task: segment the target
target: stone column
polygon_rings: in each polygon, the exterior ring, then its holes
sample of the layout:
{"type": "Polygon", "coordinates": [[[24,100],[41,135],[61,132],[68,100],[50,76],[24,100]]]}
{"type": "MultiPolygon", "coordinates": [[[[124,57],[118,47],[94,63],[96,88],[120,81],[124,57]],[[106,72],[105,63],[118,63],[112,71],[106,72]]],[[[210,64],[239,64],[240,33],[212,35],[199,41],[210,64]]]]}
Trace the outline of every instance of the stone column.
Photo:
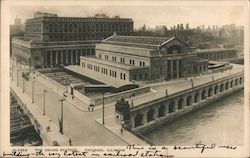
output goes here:
{"type": "Polygon", "coordinates": [[[136,115],[132,114],[130,116],[130,121],[132,128],[135,128],[135,116],[136,115]]]}
{"type": "Polygon", "coordinates": [[[45,51],[44,56],[44,66],[47,65],[47,53],[49,52],[45,51]]]}
{"type": "Polygon", "coordinates": [[[56,63],[55,63],[57,66],[58,62],[58,51],[54,52],[56,53],[56,63]]]}
{"type": "Polygon", "coordinates": [[[160,106],[157,106],[153,109],[155,110],[154,114],[153,118],[154,116],[154,119],[158,119],[159,117],[159,113],[158,108],[159,110],[160,106]]]}
{"type": "Polygon", "coordinates": [[[61,64],[63,65],[64,64],[63,61],[63,51],[61,51],[61,64]]]}
{"type": "Polygon", "coordinates": [[[71,61],[70,62],[72,66],[73,64],[73,55],[74,51],[71,51],[70,56],[71,54],[71,61]]]}
{"type": "Polygon", "coordinates": [[[165,74],[164,79],[167,80],[168,80],[168,60],[165,59],[164,63],[165,61],[165,66],[164,64],[165,67],[165,69],[164,76],[165,74]]]}
{"type": "Polygon", "coordinates": [[[178,105],[176,99],[174,102],[174,109],[173,107],[174,112],[178,110],[178,105]]]}
{"type": "Polygon", "coordinates": [[[52,55],[53,51],[50,51],[50,65],[52,68],[53,63],[52,65],[53,62],[52,61],[52,55]]]}
{"type": "Polygon", "coordinates": [[[173,79],[173,62],[174,61],[170,60],[170,67],[171,79],[173,79]]]}
{"type": "Polygon", "coordinates": [[[201,100],[202,94],[202,90],[199,91],[198,101],[196,102],[200,102],[201,100]]]}
{"type": "Polygon", "coordinates": [[[142,114],[143,114],[143,120],[142,121],[143,125],[146,125],[147,123],[147,111],[145,109],[142,114]]]}
{"type": "Polygon", "coordinates": [[[183,96],[182,99],[183,97],[183,103],[182,104],[183,106],[181,107],[185,108],[186,106],[186,102],[187,96],[183,96]]]}
{"type": "Polygon", "coordinates": [[[166,116],[169,112],[169,105],[165,102],[163,103],[165,107],[165,110],[166,116]]]}
{"type": "Polygon", "coordinates": [[[68,64],[68,51],[70,50],[66,50],[66,64],[68,64]]]}
{"type": "Polygon", "coordinates": [[[76,50],[75,57],[75,63],[78,63],[78,50],[76,50]]]}
{"type": "Polygon", "coordinates": [[[179,60],[176,60],[176,74],[177,72],[176,78],[179,78],[179,60]]]}

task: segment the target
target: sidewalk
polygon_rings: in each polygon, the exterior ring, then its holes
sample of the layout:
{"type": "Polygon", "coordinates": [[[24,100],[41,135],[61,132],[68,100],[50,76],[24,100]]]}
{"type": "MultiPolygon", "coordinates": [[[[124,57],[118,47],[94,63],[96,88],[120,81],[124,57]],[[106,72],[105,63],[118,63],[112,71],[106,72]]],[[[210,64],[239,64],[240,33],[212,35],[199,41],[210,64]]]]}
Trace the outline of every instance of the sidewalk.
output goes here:
{"type": "Polygon", "coordinates": [[[47,85],[48,84],[44,84],[39,78],[40,77],[32,74],[31,75],[32,77],[30,78],[34,78],[37,81],[41,83],[43,85],[47,87],[54,92],[62,97],[63,97],[70,103],[78,109],[83,112],[89,112],[88,109],[88,105],[82,101],[80,100],[76,97],[75,96],[73,100],[72,97],[72,95],[68,92],[60,92],[59,88],[56,89],[47,85]],[[62,94],[65,93],[66,97],[62,96],[64,95],[62,94]]]}
{"type": "MultiPolygon", "coordinates": [[[[128,131],[124,129],[123,128],[123,132],[121,135],[121,125],[119,124],[115,121],[113,116],[108,116],[110,117],[106,117],[104,121],[105,122],[104,127],[111,131],[113,133],[120,138],[126,142],[127,144],[134,145],[148,146],[150,144],[148,144],[128,131]]],[[[101,125],[102,125],[102,119],[100,118],[101,119],[96,119],[97,122],[101,125]]]]}
{"type": "Polygon", "coordinates": [[[51,146],[53,145],[53,141],[57,141],[60,146],[63,145],[69,146],[69,139],[65,134],[63,135],[59,132],[59,128],[57,125],[57,123],[51,121],[49,117],[43,115],[42,109],[37,105],[33,103],[32,104],[31,98],[30,98],[25,94],[22,93],[22,89],[17,87],[16,86],[14,82],[11,82],[11,88],[14,92],[19,98],[24,105],[28,110],[31,113],[28,115],[32,115],[31,118],[33,116],[34,120],[30,120],[33,122],[37,121],[40,125],[42,127],[40,131],[40,136],[42,137],[43,141],[43,145],[47,145],[51,146]],[[46,128],[49,126],[50,128],[50,132],[47,132],[46,128]]]}

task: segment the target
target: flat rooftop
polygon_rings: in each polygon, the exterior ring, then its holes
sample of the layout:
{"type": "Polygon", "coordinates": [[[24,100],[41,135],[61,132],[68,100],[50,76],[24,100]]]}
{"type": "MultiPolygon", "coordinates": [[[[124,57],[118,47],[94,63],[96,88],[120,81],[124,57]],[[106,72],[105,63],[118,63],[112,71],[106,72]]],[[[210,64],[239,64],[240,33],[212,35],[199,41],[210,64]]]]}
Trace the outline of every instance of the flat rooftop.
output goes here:
{"type": "Polygon", "coordinates": [[[104,77],[98,74],[88,71],[87,72],[85,68],[84,70],[81,66],[77,65],[72,65],[70,66],[66,66],[65,69],[72,71],[79,74],[87,77],[92,79],[103,83],[109,85],[113,87],[118,88],[129,85],[136,85],[135,83],[128,81],[113,79],[108,77],[104,77]]]}
{"type": "Polygon", "coordinates": [[[214,48],[212,49],[199,49],[194,52],[196,53],[200,53],[213,52],[226,51],[234,51],[232,50],[236,51],[236,49],[234,48],[227,48],[229,49],[223,48],[214,48]]]}
{"type": "MultiPolygon", "coordinates": [[[[145,94],[134,97],[128,100],[131,104],[131,100],[133,100],[133,106],[135,107],[144,104],[148,102],[162,98],[166,96],[166,88],[167,90],[169,95],[185,90],[192,88],[191,79],[191,78],[186,79],[188,80],[183,79],[181,80],[164,82],[149,84],[152,88],[152,93],[145,94]]],[[[195,86],[203,85],[212,81],[212,76],[214,76],[214,80],[216,80],[244,71],[243,69],[244,65],[230,64],[234,66],[233,67],[231,70],[228,70],[222,73],[219,73],[204,75],[193,78],[192,77],[194,85],[195,86]]]]}
{"type": "Polygon", "coordinates": [[[82,56],[79,58],[83,59],[96,63],[103,64],[101,65],[106,65],[119,68],[122,69],[128,70],[135,69],[144,69],[147,67],[139,67],[132,65],[122,64],[118,62],[115,62],[103,59],[92,57],[85,57],[82,56]]]}

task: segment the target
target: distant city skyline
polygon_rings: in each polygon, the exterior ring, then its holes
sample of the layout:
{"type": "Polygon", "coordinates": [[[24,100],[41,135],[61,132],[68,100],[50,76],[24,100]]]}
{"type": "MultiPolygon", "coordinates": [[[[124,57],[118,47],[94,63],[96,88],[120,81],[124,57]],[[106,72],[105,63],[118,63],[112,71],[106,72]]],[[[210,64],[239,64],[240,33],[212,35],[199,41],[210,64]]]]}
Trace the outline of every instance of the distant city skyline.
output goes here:
{"type": "Polygon", "coordinates": [[[60,17],[82,17],[93,16],[98,13],[105,14],[110,17],[118,15],[122,18],[132,18],[134,22],[134,28],[138,28],[144,25],[148,26],[153,27],[161,25],[166,25],[168,29],[174,25],[181,24],[185,26],[188,22],[190,28],[194,28],[203,24],[206,26],[210,25],[211,26],[216,25],[221,26],[227,24],[234,24],[238,26],[244,25],[244,10],[243,6],[13,6],[10,8],[11,16],[11,24],[14,24],[14,20],[17,16],[21,19],[23,24],[27,19],[33,18],[34,12],[39,11],[52,13],[56,13],[60,17]]]}

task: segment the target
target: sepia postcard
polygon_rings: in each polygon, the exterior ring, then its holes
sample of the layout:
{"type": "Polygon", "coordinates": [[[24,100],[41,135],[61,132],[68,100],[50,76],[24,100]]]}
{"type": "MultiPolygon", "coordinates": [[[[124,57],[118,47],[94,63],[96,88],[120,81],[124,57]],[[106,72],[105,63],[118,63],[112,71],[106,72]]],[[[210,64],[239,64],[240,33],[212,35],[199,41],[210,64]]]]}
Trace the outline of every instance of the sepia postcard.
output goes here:
{"type": "Polygon", "coordinates": [[[60,158],[75,157],[79,158],[90,157],[157,157],[161,158],[176,157],[250,157],[250,146],[249,127],[250,123],[249,106],[250,97],[249,92],[249,55],[249,1],[245,0],[233,1],[212,1],[198,0],[194,1],[132,0],[121,1],[109,0],[105,1],[69,0],[1,0],[1,73],[0,140],[0,157],[40,158],[53,157],[60,158]]]}

